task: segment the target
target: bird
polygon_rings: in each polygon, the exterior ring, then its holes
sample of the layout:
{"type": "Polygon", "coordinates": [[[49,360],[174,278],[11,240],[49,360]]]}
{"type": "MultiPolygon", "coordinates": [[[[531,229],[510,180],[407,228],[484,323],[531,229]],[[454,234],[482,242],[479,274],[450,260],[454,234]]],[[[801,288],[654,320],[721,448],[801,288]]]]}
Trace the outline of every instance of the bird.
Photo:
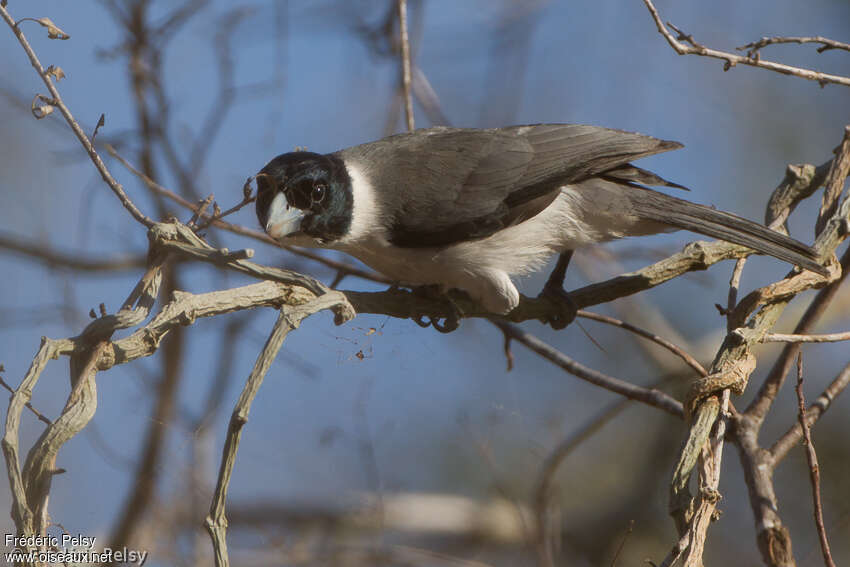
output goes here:
{"type": "Polygon", "coordinates": [[[682,229],[738,244],[824,275],[825,271],[812,247],[750,220],[654,190],[647,186],[687,189],[630,163],[637,159],[681,148],[682,144],[637,133],[581,124],[535,124],[485,129],[438,127],[419,129],[326,154],[298,151],[281,154],[269,161],[257,175],[256,215],[266,233],[282,244],[339,250],[355,257],[401,286],[432,286],[442,292],[459,288],[492,314],[507,314],[519,305],[520,295],[512,278],[540,270],[556,253],[561,256],[542,292],[563,306],[549,323],[561,329],[576,313],[563,286],[564,272],[574,249],[629,236],[642,236],[682,229]]]}

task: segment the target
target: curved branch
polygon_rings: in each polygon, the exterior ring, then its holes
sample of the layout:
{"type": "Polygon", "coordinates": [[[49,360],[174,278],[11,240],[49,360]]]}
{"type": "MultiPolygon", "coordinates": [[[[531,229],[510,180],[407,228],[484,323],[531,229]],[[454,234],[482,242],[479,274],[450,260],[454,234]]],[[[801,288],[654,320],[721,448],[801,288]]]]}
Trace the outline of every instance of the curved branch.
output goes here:
{"type": "Polygon", "coordinates": [[[289,332],[297,328],[303,319],[321,310],[331,308],[339,304],[341,297],[337,294],[326,294],[300,306],[285,306],[281,308],[279,316],[247,380],[232,414],[222,455],[217,483],[205,523],[213,543],[216,567],[225,567],[229,565],[226,537],[227,520],[225,516],[225,508],[227,493],[243,428],[247,421],[252,402],[257,394],[265,376],[289,332]]]}

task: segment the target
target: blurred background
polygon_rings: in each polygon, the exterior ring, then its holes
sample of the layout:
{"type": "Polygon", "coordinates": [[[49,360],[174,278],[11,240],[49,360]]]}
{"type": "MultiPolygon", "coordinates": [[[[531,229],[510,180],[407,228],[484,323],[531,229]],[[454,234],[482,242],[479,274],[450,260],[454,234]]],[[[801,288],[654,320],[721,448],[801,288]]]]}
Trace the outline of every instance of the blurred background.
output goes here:
{"type": "MultiPolygon", "coordinates": [[[[234,565],[536,565],[529,518],[542,464],[553,448],[594,422],[601,426],[559,464],[551,504],[559,565],[609,565],[631,526],[617,563],[627,566],[662,560],[677,536],[667,511],[667,485],[684,429],[681,421],[635,403],[603,419],[619,398],[579,381],[515,344],[513,371],[507,371],[501,331],[486,321],[468,320],[450,336],[388,317],[362,316],[339,328],[327,312],[310,318],[290,337],[266,378],[243,434],[228,503],[230,554],[234,565]]],[[[324,153],[404,130],[394,2],[365,0],[264,2],[117,0],[94,2],[9,0],[14,17],[49,17],[72,38],[52,41],[36,23],[21,24],[44,65],[59,65],[67,76],[57,84],[68,106],[89,133],[105,113],[97,141],[107,144],[159,183],[195,202],[212,192],[224,209],[240,201],[243,182],[274,156],[300,146],[324,153]]],[[[824,163],[850,120],[849,91],[750,68],[723,71],[721,61],[677,56],[657,32],[642,1],[409,0],[417,127],[443,124],[476,128],[539,122],[578,122],[636,131],[685,143],[685,149],[641,161],[640,165],[693,189],[688,198],[758,220],[787,163],[824,163]]],[[[60,451],[50,502],[51,517],[70,532],[97,536],[99,545],[123,543],[152,551],[147,566],[210,564],[210,542],[203,527],[231,409],[276,316],[273,310],[258,311],[205,320],[171,334],[155,356],[99,374],[99,411],[87,428],[60,451]]],[[[102,301],[110,312],[118,308],[142,273],[147,237],[110,193],[58,114],[36,122],[27,105],[44,88],[9,28],[0,35],[0,361],[13,388],[25,373],[43,335],[56,338],[78,334],[102,301]]],[[[727,50],[769,35],[817,35],[850,40],[850,3],[838,0],[703,3],[659,1],[660,14],[706,45],[727,50]]],[[[675,340],[708,365],[726,326],[713,304],[725,303],[732,263],[725,263],[598,309],[675,340]]],[[[585,321],[558,333],[533,322],[523,326],[584,364],[643,386],[663,381],[663,389],[680,396],[693,376],[673,357],[620,331],[585,321]]],[[[825,519],[837,563],[850,560],[850,398],[843,396],[813,430],[822,470],[825,519]]],[[[735,449],[729,446],[721,484],[723,515],[708,534],[707,564],[759,565],[753,521],[735,449]]],[[[677,233],[580,251],[567,276],[567,289],[641,267],[680,249],[692,236],[677,233]]],[[[800,565],[820,564],[804,453],[797,447],[776,472],[778,498],[800,565]]],[[[333,269],[227,232],[209,230],[214,246],[256,248],[255,260],[334,280],[333,269]]],[[[805,346],[807,396],[813,400],[848,361],[842,345],[805,346]]],[[[804,46],[777,46],[762,57],[850,76],[850,54],[804,46]]],[[[247,278],[186,262],[174,267],[167,287],[199,292],[250,283],[247,278]]],[[[33,405],[50,418],[60,413],[68,392],[67,360],[50,363],[34,394],[33,405]]],[[[108,166],[143,211],[155,218],[190,216],[185,209],[151,194],[137,178],[110,158],[108,166]]],[[[767,445],[794,423],[796,399],[787,384],[762,434],[767,445]]],[[[746,263],[743,291],[783,276],[788,266],[761,256],[746,263]]],[[[816,331],[848,330],[850,293],[845,289],[816,331]]],[[[801,205],[789,224],[794,237],[811,242],[817,202],[801,205]]],[[[750,389],[762,379],[780,347],[763,345],[750,389]]],[[[788,309],[776,330],[788,333],[811,296],[802,296],[788,309]]],[[[21,441],[25,451],[44,428],[33,416],[25,413],[21,441]]],[[[547,273],[520,281],[523,294],[537,295],[547,273]]],[[[379,290],[379,285],[349,276],[340,289],[379,290]]],[[[257,229],[252,206],[228,219],[257,229]]],[[[4,513],[0,525],[9,534],[15,529],[4,513]]],[[[3,484],[0,505],[7,510],[9,493],[3,484]]]]}

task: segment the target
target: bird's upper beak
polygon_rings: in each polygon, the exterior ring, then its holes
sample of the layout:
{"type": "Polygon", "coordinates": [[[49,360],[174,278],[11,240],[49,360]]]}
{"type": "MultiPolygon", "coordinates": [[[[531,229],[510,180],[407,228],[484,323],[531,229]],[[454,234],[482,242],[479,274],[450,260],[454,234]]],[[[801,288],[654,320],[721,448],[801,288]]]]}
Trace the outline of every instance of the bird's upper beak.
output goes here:
{"type": "Polygon", "coordinates": [[[279,192],[273,199],[270,207],[268,219],[265,229],[268,234],[274,239],[279,240],[285,237],[294,235],[300,232],[301,222],[305,215],[303,211],[289,204],[283,192],[279,192]]]}

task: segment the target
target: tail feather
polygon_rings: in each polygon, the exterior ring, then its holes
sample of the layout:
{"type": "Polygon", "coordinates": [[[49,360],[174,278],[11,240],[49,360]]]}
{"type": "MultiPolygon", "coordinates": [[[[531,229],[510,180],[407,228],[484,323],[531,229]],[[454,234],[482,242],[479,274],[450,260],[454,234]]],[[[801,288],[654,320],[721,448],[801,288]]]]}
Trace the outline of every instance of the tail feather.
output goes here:
{"type": "Polygon", "coordinates": [[[814,249],[796,240],[762,225],[735,215],[683,200],[651,190],[636,187],[637,191],[630,194],[630,200],[637,215],[641,218],[662,223],[745,246],[820,274],[825,276],[828,271],[817,261],[818,255],[814,249]]]}

